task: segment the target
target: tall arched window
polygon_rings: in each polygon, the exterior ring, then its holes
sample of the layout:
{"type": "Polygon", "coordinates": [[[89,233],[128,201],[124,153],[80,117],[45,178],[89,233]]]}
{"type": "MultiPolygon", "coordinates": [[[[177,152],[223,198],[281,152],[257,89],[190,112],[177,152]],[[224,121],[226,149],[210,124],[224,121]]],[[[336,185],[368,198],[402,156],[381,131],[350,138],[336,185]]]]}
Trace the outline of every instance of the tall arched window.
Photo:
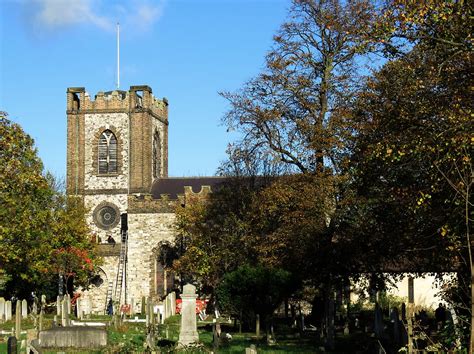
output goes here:
{"type": "Polygon", "coordinates": [[[161,165],[161,143],[159,133],[158,131],[155,131],[153,138],[153,177],[157,179],[160,175],[161,165]]]}
{"type": "Polygon", "coordinates": [[[98,146],[98,159],[99,165],[98,170],[99,174],[117,173],[117,140],[113,132],[109,130],[105,130],[101,135],[99,139],[98,146]]]}

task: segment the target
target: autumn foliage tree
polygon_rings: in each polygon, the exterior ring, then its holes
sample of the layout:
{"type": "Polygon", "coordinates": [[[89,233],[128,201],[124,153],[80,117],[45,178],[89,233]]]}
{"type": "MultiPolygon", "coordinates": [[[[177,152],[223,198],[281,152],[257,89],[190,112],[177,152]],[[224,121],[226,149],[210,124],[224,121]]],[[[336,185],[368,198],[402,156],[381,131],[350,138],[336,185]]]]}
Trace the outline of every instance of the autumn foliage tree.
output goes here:
{"type": "MultiPolygon", "coordinates": [[[[1,113],[0,118],[0,240],[2,245],[0,252],[0,267],[4,286],[2,290],[5,294],[25,296],[32,291],[57,290],[57,269],[52,264],[57,261],[57,250],[71,247],[93,254],[93,246],[89,241],[89,230],[85,221],[82,203],[66,198],[63,193],[54,188],[54,180],[51,176],[43,173],[43,166],[39,158],[32,138],[23,131],[19,125],[12,122],[7,118],[6,113],[1,113]]],[[[86,278],[77,284],[87,285],[86,278]]]]}

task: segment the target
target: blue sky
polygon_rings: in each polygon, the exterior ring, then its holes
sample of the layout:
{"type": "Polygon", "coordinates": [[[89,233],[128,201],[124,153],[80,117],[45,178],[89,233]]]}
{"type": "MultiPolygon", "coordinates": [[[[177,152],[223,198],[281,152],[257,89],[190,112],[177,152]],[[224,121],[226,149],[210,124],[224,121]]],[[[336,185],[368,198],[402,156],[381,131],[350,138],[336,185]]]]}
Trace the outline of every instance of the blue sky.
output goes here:
{"type": "Polygon", "coordinates": [[[284,21],[290,4],[289,0],[177,0],[160,1],[133,0],[123,1],[101,0],[0,0],[0,109],[8,112],[12,120],[21,124],[24,130],[34,138],[45,167],[59,177],[65,177],[66,155],[66,87],[84,86],[92,97],[99,91],[114,90],[116,81],[116,47],[115,22],[121,23],[121,56],[120,89],[127,89],[132,85],[148,84],[156,97],[167,97],[170,103],[169,120],[169,176],[196,176],[213,175],[225,155],[226,146],[233,138],[220,123],[221,118],[230,105],[218,95],[218,91],[235,91],[263,68],[265,53],[271,48],[273,35],[284,21]]]}

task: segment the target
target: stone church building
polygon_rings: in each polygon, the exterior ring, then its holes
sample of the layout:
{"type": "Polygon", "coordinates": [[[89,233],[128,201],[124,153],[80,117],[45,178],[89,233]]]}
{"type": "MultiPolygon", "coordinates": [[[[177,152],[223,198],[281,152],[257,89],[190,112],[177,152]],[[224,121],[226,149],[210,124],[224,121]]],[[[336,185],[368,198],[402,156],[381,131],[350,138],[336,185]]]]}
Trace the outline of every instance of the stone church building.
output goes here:
{"type": "Polygon", "coordinates": [[[88,210],[87,221],[97,240],[100,253],[104,260],[99,276],[83,297],[88,297],[92,312],[103,313],[111,299],[115,304],[132,304],[138,310],[142,296],[149,296],[158,300],[174,288],[173,275],[167,274],[160,260],[160,242],[174,240],[175,208],[186,206],[186,200],[192,196],[202,196],[209,192],[211,187],[221,181],[220,177],[194,178],[168,178],[168,100],[154,97],[149,86],[131,86],[128,91],[117,90],[108,92],[99,92],[93,100],[82,86],[67,88],[67,194],[82,197],[88,210]]]}

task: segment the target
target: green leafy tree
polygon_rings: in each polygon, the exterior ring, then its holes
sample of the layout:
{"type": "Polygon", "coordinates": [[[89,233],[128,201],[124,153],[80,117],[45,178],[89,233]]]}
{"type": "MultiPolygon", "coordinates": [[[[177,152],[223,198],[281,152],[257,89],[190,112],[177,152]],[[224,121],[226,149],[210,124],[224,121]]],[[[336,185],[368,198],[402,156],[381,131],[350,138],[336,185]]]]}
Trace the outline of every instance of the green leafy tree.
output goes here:
{"type": "Polygon", "coordinates": [[[244,265],[231,272],[225,274],[216,291],[218,301],[222,310],[243,320],[251,327],[255,319],[255,315],[260,315],[266,329],[267,337],[270,333],[270,326],[273,313],[278,306],[297,288],[298,283],[289,272],[281,269],[264,267],[260,265],[256,266],[244,265]]]}
{"type": "MultiPolygon", "coordinates": [[[[438,270],[448,269],[455,264],[464,265],[471,275],[472,269],[471,241],[469,234],[470,211],[473,203],[469,201],[469,192],[472,185],[473,127],[471,90],[470,92],[472,51],[441,39],[446,38],[450,28],[456,38],[465,30],[452,26],[467,26],[465,14],[456,11],[451,14],[451,24],[433,19],[438,16],[432,8],[423,18],[417,17],[409,23],[415,34],[413,48],[400,59],[389,62],[367,82],[366,88],[362,90],[354,110],[356,116],[364,127],[357,138],[357,149],[354,155],[352,168],[358,197],[357,205],[346,217],[357,215],[358,222],[351,234],[361,240],[366,240],[382,252],[371,255],[390,257],[393,261],[411,268],[438,270]],[[432,28],[429,37],[426,23],[439,24],[441,28],[432,28]],[[366,235],[378,235],[370,241],[366,235]]],[[[440,13],[446,10],[442,5],[440,13]]]]}
{"type": "MultiPolygon", "coordinates": [[[[43,166],[39,158],[32,138],[23,131],[19,125],[8,120],[6,113],[1,113],[0,118],[0,240],[2,245],[0,252],[0,265],[3,275],[5,293],[26,297],[32,291],[45,291],[53,287],[57,288],[57,273],[52,265],[56,257],[56,249],[73,246],[79,249],[93,251],[93,246],[89,241],[89,231],[86,225],[82,203],[74,200],[68,200],[61,192],[54,189],[52,176],[43,174],[43,166]]],[[[84,286],[87,281],[83,279],[84,286]]]]}

